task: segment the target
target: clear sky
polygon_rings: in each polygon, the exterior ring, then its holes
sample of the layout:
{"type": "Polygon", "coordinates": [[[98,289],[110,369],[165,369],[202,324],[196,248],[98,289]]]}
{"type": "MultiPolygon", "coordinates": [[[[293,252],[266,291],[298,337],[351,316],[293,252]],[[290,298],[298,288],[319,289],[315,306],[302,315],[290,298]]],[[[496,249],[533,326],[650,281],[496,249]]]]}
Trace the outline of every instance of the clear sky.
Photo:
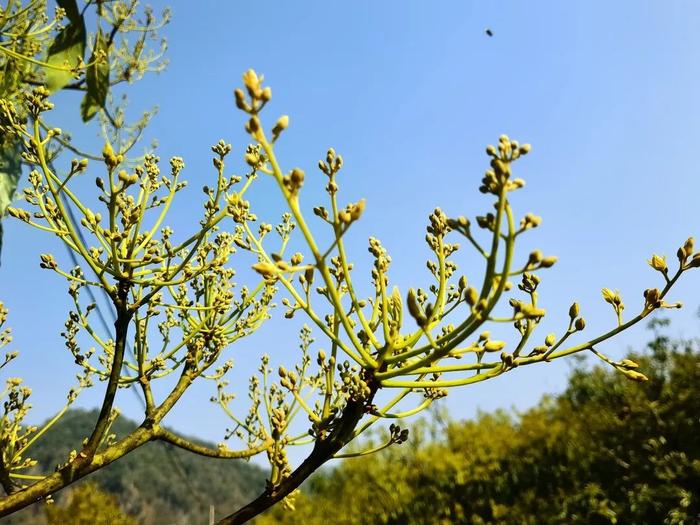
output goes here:
{"type": "MultiPolygon", "coordinates": [[[[280,143],[279,156],[285,168],[302,167],[308,172],[302,202],[308,212],[323,199],[323,177],[313,168],[331,145],[345,157],[341,201],[367,200],[367,210],[347,241],[357,263],[356,283],[369,283],[366,238],[371,235],[381,238],[394,260],[390,276],[401,289],[429,283],[425,260],[428,254],[423,240],[427,215],[438,205],[451,216],[483,214],[491,203],[476,190],[488,161],[483,148],[503,133],[534,146],[531,155],[515,164],[515,175],[527,180],[527,187],[512,198],[516,213],[534,212],[544,217],[543,225],[528,236],[520,256],[537,247],[561,260],[542,276],[541,303],[550,312],[536,339],[563,328],[569,304],[578,299],[592,335],[612,328],[615,316],[599,295],[601,287],[619,288],[631,314],[641,307],[643,289],[661,285],[661,278],[644,262],[654,253],[666,254],[673,264],[677,247],[690,235],[700,236],[698,165],[692,153],[700,144],[700,4],[694,0],[667,2],[562,1],[364,1],[180,2],[173,5],[173,20],[164,32],[169,41],[170,66],[163,74],[146,78],[129,91],[134,108],[161,107],[147,135],[158,140],[160,157],[184,156],[191,186],[177,204],[175,227],[184,234],[200,209],[200,187],[213,179],[209,146],[224,137],[239,155],[248,143],[231,93],[250,66],[263,73],[273,89],[273,100],[266,112],[270,125],[280,114],[290,114],[291,124],[280,143]]],[[[53,240],[14,221],[7,221],[0,281],[0,296],[11,310],[10,320],[21,357],[5,374],[23,377],[34,390],[33,421],[42,420],[60,408],[76,368],[59,335],[66,313],[65,282],[38,267],[38,253],[50,251],[63,258],[62,248],[53,240]]],[[[461,418],[498,407],[524,408],[565,385],[569,365],[562,362],[515,371],[488,383],[453,391],[445,403],[453,416],[461,418]]],[[[230,351],[242,379],[251,373],[257,356],[264,351],[288,363],[295,352],[298,323],[276,320],[230,351]]],[[[207,383],[194,387],[167,421],[181,431],[219,441],[228,422],[208,401],[214,385],[207,383]]],[[[682,281],[670,299],[684,301],[685,309],[669,312],[673,336],[697,336],[700,271],[682,281]]],[[[281,197],[269,180],[259,182],[251,198],[260,217],[273,223],[283,211],[281,197]]],[[[95,144],[94,130],[79,131],[76,117],[78,100],[64,96],[53,117],[57,124],[74,130],[77,140],[95,144]]],[[[650,335],[641,325],[603,348],[615,357],[646,342],[650,335]]],[[[139,407],[132,395],[121,390],[118,404],[128,415],[137,416],[139,407]]],[[[80,406],[97,406],[103,383],[80,398],[80,406]]],[[[475,280],[481,270],[468,258],[462,268],[475,280]]]]}

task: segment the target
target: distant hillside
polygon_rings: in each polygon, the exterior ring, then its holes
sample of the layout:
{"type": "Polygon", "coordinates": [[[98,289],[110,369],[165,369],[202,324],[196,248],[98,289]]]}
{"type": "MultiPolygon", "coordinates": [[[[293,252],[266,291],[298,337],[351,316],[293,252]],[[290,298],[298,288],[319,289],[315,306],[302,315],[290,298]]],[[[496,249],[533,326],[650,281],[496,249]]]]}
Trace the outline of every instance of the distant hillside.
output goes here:
{"type": "MultiPolygon", "coordinates": [[[[224,516],[249,501],[263,490],[266,474],[262,469],[239,460],[225,460],[201,457],[159,442],[148,444],[87,478],[118,497],[123,509],[130,514],[138,517],[140,523],[147,525],[195,525],[208,523],[209,505],[215,505],[217,516],[224,516]]],[[[52,472],[57,464],[65,459],[71,450],[78,448],[83,438],[90,433],[98,411],[75,410],[68,413],[32,447],[31,457],[38,460],[41,471],[52,472]]],[[[42,502],[11,517],[0,519],[2,525],[40,525],[44,523],[42,502]]],[[[137,424],[125,418],[118,418],[111,431],[122,437],[137,424]]],[[[198,440],[202,444],[215,445],[198,440]]]]}

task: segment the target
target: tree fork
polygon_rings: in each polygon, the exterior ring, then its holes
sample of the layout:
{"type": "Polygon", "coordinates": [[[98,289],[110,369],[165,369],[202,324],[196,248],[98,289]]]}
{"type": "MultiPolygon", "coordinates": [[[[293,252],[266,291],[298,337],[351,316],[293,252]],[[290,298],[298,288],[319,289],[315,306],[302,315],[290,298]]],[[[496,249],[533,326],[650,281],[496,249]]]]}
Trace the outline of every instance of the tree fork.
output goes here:
{"type": "Polygon", "coordinates": [[[254,500],[237,511],[219,521],[216,525],[240,525],[246,523],[289,495],[295,490],[312,474],[348,443],[357,425],[366,412],[366,408],[372,401],[378,388],[373,387],[370,396],[362,401],[350,401],[343,412],[339,423],[325,440],[317,441],[311,453],[293,473],[277,486],[266,490],[254,500]]]}
{"type": "Polygon", "coordinates": [[[133,314],[128,307],[128,295],[130,288],[129,282],[121,279],[118,285],[117,296],[114,302],[117,312],[117,317],[115,321],[115,347],[111,370],[105,395],[98,419],[94,429],[85,446],[78,456],[76,463],[79,470],[83,468],[90,463],[107,431],[119,383],[123,363],[129,324],[133,314]]]}
{"type": "Polygon", "coordinates": [[[101,453],[95,454],[90,461],[86,463],[79,469],[76,462],[69,463],[58,471],[28,487],[17,491],[5,498],[0,499],[0,518],[4,517],[20,510],[66,487],[89,474],[106,466],[153,439],[153,431],[142,426],[118,443],[101,453]]]}

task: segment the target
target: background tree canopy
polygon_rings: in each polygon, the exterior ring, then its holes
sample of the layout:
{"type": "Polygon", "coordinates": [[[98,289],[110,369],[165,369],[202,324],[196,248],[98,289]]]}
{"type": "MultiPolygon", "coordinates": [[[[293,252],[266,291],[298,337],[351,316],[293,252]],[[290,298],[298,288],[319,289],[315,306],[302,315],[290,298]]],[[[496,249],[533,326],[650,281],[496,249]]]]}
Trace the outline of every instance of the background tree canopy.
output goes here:
{"type": "Polygon", "coordinates": [[[571,376],[566,391],[555,397],[545,397],[539,405],[514,417],[503,411],[480,415],[475,421],[449,422],[441,440],[430,439],[439,423],[424,423],[405,446],[389,448],[378,455],[347,461],[337,468],[317,474],[297,502],[297,512],[285,514],[280,508],[258,520],[259,525],[324,523],[331,507],[337,524],[535,524],[696,524],[700,518],[700,362],[697,341],[671,341],[658,333],[645,353],[630,355],[651,373],[649,383],[635,384],[607,369],[578,367],[571,376]]]}

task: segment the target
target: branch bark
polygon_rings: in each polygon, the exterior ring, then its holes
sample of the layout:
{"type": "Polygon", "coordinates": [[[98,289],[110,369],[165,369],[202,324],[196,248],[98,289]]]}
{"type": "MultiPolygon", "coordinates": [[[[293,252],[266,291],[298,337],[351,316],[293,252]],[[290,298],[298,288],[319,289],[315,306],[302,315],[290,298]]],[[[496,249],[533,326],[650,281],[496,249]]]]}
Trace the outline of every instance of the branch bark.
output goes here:
{"type": "Polygon", "coordinates": [[[153,435],[152,429],[141,426],[128,436],[103,452],[94,455],[91,462],[84,463],[79,467],[77,462],[70,463],[51,475],[22,490],[16,492],[0,500],[0,518],[13,513],[34,503],[84,477],[93,472],[106,466],[151,440],[153,435]]]}
{"type": "Polygon", "coordinates": [[[115,346],[110,375],[104,399],[96,425],[87,443],[79,455],[77,463],[78,469],[88,464],[96,452],[109,426],[109,422],[121,375],[128,332],[128,328],[132,315],[127,306],[129,287],[128,281],[121,281],[118,288],[116,304],[117,316],[115,323],[115,346]]]}
{"type": "Polygon", "coordinates": [[[216,525],[239,525],[247,522],[260,514],[293,492],[314,472],[330,459],[352,439],[353,432],[360,420],[366,413],[365,409],[372,401],[377,389],[374,387],[368,399],[361,401],[350,401],[346,406],[338,423],[326,439],[317,441],[311,453],[297,469],[277,486],[269,488],[254,500],[237,511],[219,521],[216,525]]]}
{"type": "Polygon", "coordinates": [[[274,442],[271,437],[256,447],[238,451],[222,449],[214,449],[194,443],[164,428],[159,427],[155,435],[155,439],[163,441],[193,453],[207,457],[223,459],[237,459],[250,457],[266,450],[271,447],[274,442]]]}

